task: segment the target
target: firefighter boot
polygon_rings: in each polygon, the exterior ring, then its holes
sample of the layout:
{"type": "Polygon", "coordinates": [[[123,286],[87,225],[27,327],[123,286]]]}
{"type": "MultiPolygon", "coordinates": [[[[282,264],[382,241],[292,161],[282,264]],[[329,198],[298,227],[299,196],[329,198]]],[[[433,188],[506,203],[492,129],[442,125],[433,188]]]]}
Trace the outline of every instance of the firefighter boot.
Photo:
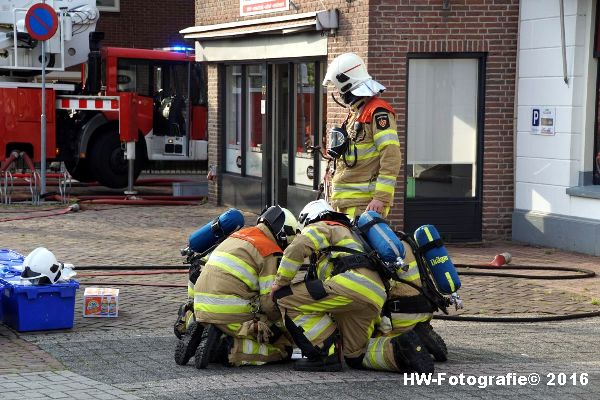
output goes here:
{"type": "Polygon", "coordinates": [[[216,327],[214,325],[208,324],[204,329],[198,346],[195,355],[195,365],[197,369],[205,369],[211,360],[219,344],[219,340],[222,334],[220,330],[216,327]]]}
{"type": "Polygon", "coordinates": [[[182,335],[186,332],[190,321],[187,321],[192,317],[193,319],[193,302],[189,301],[180,305],[178,312],[177,320],[174,325],[174,334],[178,339],[182,339],[182,335]]]}
{"type": "Polygon", "coordinates": [[[233,346],[233,338],[223,334],[217,345],[215,350],[211,353],[209,363],[216,363],[220,364],[224,366],[231,366],[228,359],[230,351],[233,346]]]}
{"type": "Polygon", "coordinates": [[[410,372],[415,372],[420,374],[425,373],[425,374],[434,372],[434,366],[433,361],[426,349],[415,332],[410,331],[392,339],[391,343],[393,344],[394,356],[398,368],[407,370],[410,372]]]}
{"type": "Polygon", "coordinates": [[[433,356],[436,361],[444,362],[447,361],[447,357],[448,353],[447,347],[444,341],[440,335],[434,331],[430,323],[428,322],[422,322],[417,324],[413,329],[427,349],[429,353],[433,356]]]}
{"type": "Polygon", "coordinates": [[[186,365],[196,351],[201,339],[203,331],[203,326],[195,321],[192,321],[187,330],[178,342],[175,351],[175,362],[179,365],[186,365]]]}
{"type": "Polygon", "coordinates": [[[319,372],[339,372],[343,370],[342,364],[339,358],[339,354],[336,352],[332,355],[310,358],[304,358],[295,362],[294,366],[294,370],[300,371],[319,372]]]}
{"type": "Polygon", "coordinates": [[[333,336],[324,342],[323,349],[319,349],[313,346],[307,354],[303,352],[309,358],[304,358],[295,362],[294,366],[294,370],[300,371],[319,372],[339,372],[343,370],[339,349],[339,348],[333,340],[333,336]]]}

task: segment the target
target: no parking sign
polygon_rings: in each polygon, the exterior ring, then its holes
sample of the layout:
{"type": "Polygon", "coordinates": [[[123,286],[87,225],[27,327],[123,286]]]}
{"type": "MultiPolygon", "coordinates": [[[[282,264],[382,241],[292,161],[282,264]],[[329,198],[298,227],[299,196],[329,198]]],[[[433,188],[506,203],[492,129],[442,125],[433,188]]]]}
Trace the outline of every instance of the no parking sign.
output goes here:
{"type": "Polygon", "coordinates": [[[47,4],[39,3],[30,7],[27,12],[25,18],[25,26],[29,34],[32,38],[41,42],[41,62],[42,66],[41,99],[41,116],[40,121],[41,139],[40,148],[41,146],[40,185],[40,194],[45,194],[46,182],[46,117],[45,113],[46,105],[46,58],[45,41],[53,37],[57,30],[58,26],[58,18],[55,10],[47,4]]]}
{"type": "Polygon", "coordinates": [[[28,32],[33,39],[41,41],[48,40],[56,33],[58,26],[58,20],[55,9],[46,4],[42,3],[38,3],[29,8],[25,17],[25,25],[28,32]]]}

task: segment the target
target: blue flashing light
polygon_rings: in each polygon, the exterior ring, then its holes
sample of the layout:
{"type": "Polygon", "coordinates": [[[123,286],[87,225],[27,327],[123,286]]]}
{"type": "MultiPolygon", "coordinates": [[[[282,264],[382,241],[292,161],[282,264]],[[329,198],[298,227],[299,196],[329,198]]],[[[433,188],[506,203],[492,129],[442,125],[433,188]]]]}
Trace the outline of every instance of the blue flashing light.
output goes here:
{"type": "Polygon", "coordinates": [[[163,48],[163,50],[168,51],[184,53],[193,52],[195,48],[183,46],[170,46],[172,47],[167,47],[163,48]]]}

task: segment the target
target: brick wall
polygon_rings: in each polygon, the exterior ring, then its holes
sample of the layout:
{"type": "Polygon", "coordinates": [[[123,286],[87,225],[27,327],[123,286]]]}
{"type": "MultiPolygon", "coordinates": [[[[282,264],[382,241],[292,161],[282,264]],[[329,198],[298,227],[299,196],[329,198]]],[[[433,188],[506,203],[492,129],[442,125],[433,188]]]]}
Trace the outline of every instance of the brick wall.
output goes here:
{"type": "MultiPolygon", "coordinates": [[[[450,10],[442,10],[443,0],[356,0],[349,2],[345,0],[332,1],[294,0],[301,13],[328,8],[338,8],[340,12],[340,26],[337,36],[329,39],[328,62],[341,53],[351,51],[364,57],[371,74],[388,88],[384,97],[391,101],[398,114],[399,136],[404,150],[406,141],[406,80],[407,52],[487,52],[484,142],[483,221],[483,236],[485,240],[510,237],[513,205],[513,131],[518,15],[518,0],[450,0],[450,10]]],[[[196,25],[204,25],[289,14],[295,11],[247,17],[239,17],[239,0],[196,0],[196,25]]],[[[394,224],[403,226],[404,169],[398,179],[395,206],[391,214],[394,224]]],[[[341,122],[345,112],[329,98],[327,110],[328,127],[341,122]]],[[[209,116],[209,137],[214,138],[219,136],[217,115],[209,116]]],[[[212,140],[209,149],[211,155],[220,149],[220,144],[212,140]]],[[[209,162],[218,164],[221,160],[219,154],[209,162]]],[[[211,190],[211,201],[216,202],[216,190],[211,190]]],[[[216,101],[216,90],[211,97],[210,103],[216,101]]],[[[210,104],[209,113],[219,108],[210,104]]],[[[209,81],[216,76],[214,69],[209,81]]]]}
{"type": "MultiPolygon", "coordinates": [[[[208,147],[209,161],[209,165],[219,165],[222,155],[222,148],[220,138],[218,133],[221,131],[220,104],[219,90],[218,68],[216,65],[209,65],[207,69],[207,79],[208,85],[207,89],[208,105],[208,138],[209,142],[208,147]]],[[[219,183],[219,178],[218,180],[209,183],[209,201],[216,206],[220,200],[220,194],[218,189],[219,183]]]]}
{"type": "Polygon", "coordinates": [[[194,1],[187,0],[152,1],[138,0],[122,0],[120,4],[120,12],[101,12],[97,30],[105,33],[104,46],[110,46],[144,48],[153,48],[180,45],[185,43],[179,32],[180,30],[194,25],[194,1]]]}
{"type": "MultiPolygon", "coordinates": [[[[407,52],[487,52],[487,57],[485,105],[483,187],[483,240],[510,238],[514,191],[513,164],[513,134],[515,83],[519,8],[517,0],[451,0],[449,10],[442,10],[442,0],[371,0],[369,4],[369,40],[368,65],[370,73],[388,88],[385,97],[391,101],[398,114],[399,136],[404,150],[406,141],[407,52]]],[[[402,170],[396,194],[396,204],[391,217],[396,221],[401,221],[403,213],[402,200],[404,193],[404,172],[402,170]]]]}

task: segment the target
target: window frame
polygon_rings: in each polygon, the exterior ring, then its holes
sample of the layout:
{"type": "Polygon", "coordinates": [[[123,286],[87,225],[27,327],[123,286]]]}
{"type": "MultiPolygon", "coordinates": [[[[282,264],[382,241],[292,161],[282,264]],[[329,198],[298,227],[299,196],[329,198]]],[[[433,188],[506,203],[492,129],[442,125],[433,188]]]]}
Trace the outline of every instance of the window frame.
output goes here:
{"type": "Polygon", "coordinates": [[[487,57],[487,53],[479,52],[429,52],[425,53],[407,53],[406,69],[405,116],[404,124],[405,138],[404,167],[405,175],[404,183],[405,189],[404,195],[405,201],[412,202],[417,202],[425,200],[458,201],[481,201],[483,197],[484,142],[485,110],[486,65],[487,57]],[[408,189],[408,125],[409,89],[410,59],[476,59],[478,63],[477,117],[476,132],[476,185],[475,196],[469,197],[429,197],[425,198],[415,197],[411,198],[407,197],[408,189]]]}
{"type": "Polygon", "coordinates": [[[112,1],[113,5],[107,5],[103,6],[99,5],[97,7],[99,11],[106,12],[120,12],[120,0],[114,0],[112,1]]]}

